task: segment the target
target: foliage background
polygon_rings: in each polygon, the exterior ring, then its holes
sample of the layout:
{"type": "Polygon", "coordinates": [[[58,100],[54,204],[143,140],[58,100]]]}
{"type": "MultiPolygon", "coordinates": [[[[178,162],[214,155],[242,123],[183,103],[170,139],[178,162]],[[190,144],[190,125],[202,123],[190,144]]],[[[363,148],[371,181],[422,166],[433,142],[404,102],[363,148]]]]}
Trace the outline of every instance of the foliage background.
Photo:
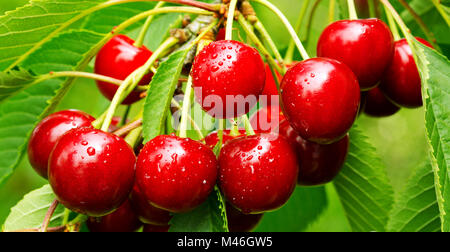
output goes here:
{"type": "MultiPolygon", "coordinates": [[[[378,149],[379,155],[388,168],[388,175],[394,187],[396,194],[402,189],[411,173],[412,169],[422,164],[427,159],[427,146],[424,125],[423,109],[408,110],[402,109],[399,113],[392,117],[384,119],[374,119],[363,115],[359,120],[361,127],[370,138],[373,145],[378,149]]],[[[28,192],[43,186],[47,182],[40,178],[29,165],[26,156],[14,174],[5,185],[0,188],[0,223],[3,223],[11,208],[28,192]]],[[[58,109],[80,109],[94,115],[98,115],[107,107],[108,103],[98,92],[94,82],[87,80],[78,80],[61,104],[58,109]]],[[[328,194],[328,207],[318,220],[311,224],[305,231],[351,231],[340,202],[332,185],[326,187],[328,194]]],[[[314,56],[316,42],[321,30],[325,27],[328,13],[328,0],[323,0],[319,6],[313,22],[311,40],[308,44],[309,53],[314,56]]],[[[288,36],[284,29],[280,29],[281,24],[273,21],[275,19],[263,9],[258,9],[258,13],[264,23],[281,47],[285,47],[288,36]]],[[[272,0],[288,17],[295,24],[303,0],[272,0]]],[[[27,3],[27,0],[0,1],[0,13],[14,9],[27,3]]]]}

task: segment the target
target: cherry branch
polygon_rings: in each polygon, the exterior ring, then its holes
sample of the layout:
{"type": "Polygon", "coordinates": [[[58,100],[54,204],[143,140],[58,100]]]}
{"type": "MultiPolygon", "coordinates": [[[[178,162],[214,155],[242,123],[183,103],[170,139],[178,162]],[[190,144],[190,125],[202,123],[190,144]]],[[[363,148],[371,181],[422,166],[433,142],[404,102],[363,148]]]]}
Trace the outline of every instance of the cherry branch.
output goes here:
{"type": "Polygon", "coordinates": [[[59,201],[55,199],[51,204],[45,216],[43,223],[39,232],[47,232],[49,224],[50,224],[51,220],[52,217],[56,209],[59,204],[59,201]]]}

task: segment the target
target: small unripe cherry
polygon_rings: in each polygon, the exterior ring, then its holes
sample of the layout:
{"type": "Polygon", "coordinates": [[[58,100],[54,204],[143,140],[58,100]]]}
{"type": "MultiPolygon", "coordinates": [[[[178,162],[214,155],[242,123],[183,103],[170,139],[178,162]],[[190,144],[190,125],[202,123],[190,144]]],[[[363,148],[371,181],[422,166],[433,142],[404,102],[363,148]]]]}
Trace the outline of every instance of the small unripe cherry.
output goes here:
{"type": "MultiPolygon", "coordinates": [[[[152,56],[152,52],[144,46],[137,48],[139,47],[134,46],[135,41],[124,35],[116,35],[107,43],[106,43],[98,53],[96,57],[94,71],[98,74],[114,78],[120,80],[124,80],[133,72],[146,63],[148,59],[152,56]]],[[[103,95],[111,101],[118,89],[118,85],[100,81],[97,81],[97,86],[103,95]]],[[[134,91],[121,103],[127,105],[128,105],[136,102],[141,99],[139,92],[134,91]]],[[[148,85],[151,81],[154,73],[150,73],[145,75],[138,85],[148,85]]]]}
{"type": "Polygon", "coordinates": [[[251,108],[255,106],[264,88],[265,82],[265,69],[264,64],[257,50],[247,45],[240,42],[227,40],[213,42],[204,48],[195,59],[192,70],[193,84],[195,91],[195,96],[198,102],[207,113],[216,118],[234,118],[239,117],[249,112],[251,108]]]}
{"type": "Polygon", "coordinates": [[[83,127],[71,130],[61,137],[51,153],[49,163],[49,182],[59,202],[71,210],[76,212],[95,217],[103,216],[111,213],[119,207],[127,200],[132,188],[134,182],[136,157],[132,148],[120,137],[96,129],[83,127]]]}
{"type": "Polygon", "coordinates": [[[133,232],[140,228],[142,225],[138,218],[131,207],[130,203],[127,199],[117,210],[110,214],[102,217],[90,217],[87,222],[88,229],[92,232],[133,232]]]}
{"type": "Polygon", "coordinates": [[[238,138],[230,141],[222,148],[219,158],[219,186],[228,202],[241,211],[246,214],[257,214],[277,209],[284,205],[292,194],[296,185],[298,174],[298,161],[295,151],[288,141],[276,134],[272,133],[268,134],[260,134],[238,138]]]}
{"type": "Polygon", "coordinates": [[[217,177],[217,160],[215,155],[210,148],[203,144],[188,138],[180,138],[173,135],[161,135],[148,142],[144,147],[138,157],[136,176],[136,182],[143,195],[149,203],[161,209],[176,213],[187,212],[195,208],[204,202],[212,191],[216,183],[217,177]]]}
{"type": "Polygon", "coordinates": [[[35,128],[32,133],[28,146],[28,157],[31,165],[40,176],[47,178],[48,176],[48,166],[50,154],[60,137],[70,130],[79,127],[90,127],[95,118],[81,111],[75,110],[64,110],[52,114],[42,120],[35,128]]]}
{"type": "Polygon", "coordinates": [[[284,114],[292,126],[299,134],[303,139],[323,144],[327,144],[335,142],[343,138],[351,128],[356,119],[359,110],[360,102],[360,91],[356,77],[350,69],[345,65],[335,60],[324,58],[313,58],[300,63],[288,70],[282,81],[282,95],[284,114]]]}

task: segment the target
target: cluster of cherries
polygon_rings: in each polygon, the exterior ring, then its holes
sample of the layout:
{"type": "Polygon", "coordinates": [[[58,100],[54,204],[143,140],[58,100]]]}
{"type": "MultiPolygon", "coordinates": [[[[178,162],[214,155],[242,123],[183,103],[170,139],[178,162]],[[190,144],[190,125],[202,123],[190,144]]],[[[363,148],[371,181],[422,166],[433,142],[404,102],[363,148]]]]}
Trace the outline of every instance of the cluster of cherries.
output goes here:
{"type": "MultiPolygon", "coordinates": [[[[224,131],[222,148],[218,158],[212,151],[219,141],[218,132],[213,132],[204,139],[204,143],[171,135],[161,135],[151,140],[137,153],[121,138],[111,133],[101,131],[92,127],[93,117],[80,111],[70,110],[55,113],[42,120],[32,133],[28,150],[30,163],[41,176],[48,179],[59,202],[73,211],[91,216],[87,225],[91,231],[134,231],[145,223],[144,231],[153,232],[168,231],[172,213],[184,213],[192,210],[205,202],[217,183],[227,202],[227,212],[231,231],[250,231],[256,226],[265,212],[276,210],[286,203],[297,185],[308,186],[322,185],[333,180],[342,168],[348,152],[349,144],[348,132],[356,119],[361,105],[361,91],[365,91],[366,113],[377,116],[391,114],[400,106],[413,107],[421,105],[420,80],[409,48],[404,39],[395,43],[388,27],[378,19],[338,21],[330,25],[321,36],[318,47],[319,58],[308,59],[292,66],[281,81],[281,106],[274,100],[269,100],[269,106],[261,108],[251,120],[257,135],[246,135],[244,131],[224,131]],[[260,129],[258,117],[267,117],[270,122],[270,130],[260,129]],[[277,113],[276,122],[270,119],[277,113]]],[[[203,99],[214,94],[226,101],[227,96],[244,96],[279,95],[269,67],[265,65],[257,50],[241,42],[226,40],[218,40],[206,46],[196,58],[192,68],[193,86],[202,90],[202,95],[196,93],[197,100],[207,113],[214,107],[203,99]]],[[[96,73],[122,80],[147,61],[153,53],[146,48],[133,46],[134,40],[119,34],[106,44],[97,55],[95,66],[96,73]]],[[[239,104],[224,103],[223,110],[216,118],[227,119],[236,118],[248,113],[255,104],[248,104],[242,112],[235,109],[239,104]]],[[[117,89],[116,85],[98,81],[98,87],[107,98],[112,99],[117,89]]],[[[131,104],[139,100],[139,92],[132,92],[123,103],[131,104]]],[[[149,73],[139,84],[147,85],[153,77],[149,73]]]]}

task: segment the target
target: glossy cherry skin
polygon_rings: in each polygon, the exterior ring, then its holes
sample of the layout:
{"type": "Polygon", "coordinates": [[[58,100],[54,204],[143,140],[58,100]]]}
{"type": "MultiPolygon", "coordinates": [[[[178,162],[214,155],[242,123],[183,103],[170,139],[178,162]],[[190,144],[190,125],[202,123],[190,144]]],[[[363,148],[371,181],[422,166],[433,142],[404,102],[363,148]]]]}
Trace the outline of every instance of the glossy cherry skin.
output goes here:
{"type": "Polygon", "coordinates": [[[227,201],[242,212],[246,214],[257,214],[278,209],[280,207],[285,204],[294,191],[296,185],[298,174],[298,161],[295,151],[288,141],[276,134],[271,133],[269,134],[259,134],[235,139],[229,142],[222,148],[219,159],[219,185],[227,201]]]}
{"type": "Polygon", "coordinates": [[[369,90],[377,85],[392,60],[394,49],[394,42],[392,33],[386,24],[378,19],[366,19],[362,20],[346,20],[338,21],[329,25],[322,34],[319,40],[317,48],[317,56],[335,59],[347,65],[357,75],[361,90],[369,90]]]}
{"type": "Polygon", "coordinates": [[[226,29],[224,28],[223,28],[219,29],[219,30],[216,37],[216,41],[226,40],[225,39],[226,33],[226,29]]]}
{"type": "Polygon", "coordinates": [[[279,134],[287,139],[296,150],[299,162],[299,170],[298,185],[305,186],[319,186],[331,182],[340,172],[345,162],[349,148],[349,136],[347,135],[337,142],[327,145],[323,145],[307,141],[300,137],[298,133],[291,127],[288,121],[283,121],[280,126],[279,134]]]}
{"type": "Polygon", "coordinates": [[[155,207],[150,204],[142,193],[137,185],[135,185],[132,193],[130,197],[130,202],[132,207],[134,211],[138,216],[138,217],[143,223],[148,224],[163,226],[168,225],[172,217],[169,212],[155,207]]]}
{"type": "Polygon", "coordinates": [[[135,168],[136,158],[133,149],[122,139],[112,134],[103,132],[99,130],[91,128],[78,128],[70,131],[60,138],[51,154],[49,162],[49,182],[59,201],[66,207],[73,211],[94,217],[100,217],[108,214],[119,208],[123,202],[127,200],[133,186],[135,175],[135,168]]]}
{"type": "Polygon", "coordinates": [[[366,93],[366,102],[364,110],[365,114],[366,114],[373,117],[387,117],[393,115],[398,112],[400,108],[391,102],[382,92],[379,87],[378,87],[371,90],[366,93]]]}
{"type": "Polygon", "coordinates": [[[227,216],[229,231],[232,232],[250,232],[255,229],[260,222],[263,216],[263,214],[244,214],[234,207],[228,203],[227,202],[226,207],[227,216]]]}
{"type": "Polygon", "coordinates": [[[337,61],[325,58],[314,58],[301,62],[289,70],[283,79],[282,97],[285,115],[294,129],[306,140],[324,144],[332,143],[339,140],[344,137],[352,126],[357,116],[360,104],[360,91],[356,77],[348,67],[337,61]]]}
{"type": "Polygon", "coordinates": [[[262,108],[255,113],[250,119],[251,124],[253,128],[259,132],[264,132],[266,133],[271,132],[275,129],[279,127],[280,122],[284,120],[285,118],[284,114],[282,112],[280,107],[273,105],[275,106],[270,106],[262,108]]]}
{"type": "MultiPolygon", "coordinates": [[[[393,60],[380,84],[380,88],[387,97],[398,106],[410,108],[415,108],[420,107],[423,105],[421,89],[421,79],[410,47],[405,39],[395,42],[395,51],[393,60]]],[[[430,43],[418,37],[417,40],[428,47],[433,48],[430,43]]]]}
{"type": "MultiPolygon", "coordinates": [[[[265,85],[261,96],[259,100],[261,105],[261,102],[263,106],[269,106],[274,105],[276,106],[280,104],[279,95],[276,83],[269,65],[265,63],[266,78],[265,85]],[[279,98],[275,98],[275,96],[277,97],[279,98]]],[[[276,74],[278,78],[278,82],[281,83],[282,77],[282,75],[276,71],[275,70],[275,74],[276,74]]]]}
{"type": "Polygon", "coordinates": [[[28,146],[28,157],[31,165],[40,176],[47,178],[48,176],[48,163],[50,154],[59,138],[71,129],[81,127],[90,127],[95,118],[83,112],[75,110],[66,110],[54,113],[42,120],[35,128],[32,133],[28,146]]]}
{"type": "Polygon", "coordinates": [[[143,231],[144,233],[149,232],[153,232],[164,233],[169,231],[170,227],[170,225],[162,226],[153,225],[149,224],[145,224],[144,227],[143,231]]]}
{"type": "Polygon", "coordinates": [[[162,135],[155,138],[146,144],[138,157],[136,181],[142,193],[149,203],[156,207],[172,212],[177,213],[188,212],[203,203],[207,198],[215,186],[217,178],[218,166],[216,157],[211,149],[199,142],[186,138],[181,138],[171,135],[162,135]]]}
{"type": "MultiPolygon", "coordinates": [[[[146,63],[148,59],[152,56],[152,52],[144,46],[138,48],[133,45],[135,41],[124,35],[116,35],[109,42],[104,45],[97,55],[95,62],[95,67],[94,69],[95,73],[121,80],[125,80],[130,74],[146,63]]],[[[103,95],[110,100],[112,100],[118,88],[118,86],[114,84],[98,81],[97,82],[97,86],[103,95]]],[[[140,93],[135,91],[134,91],[124,100],[122,104],[128,105],[140,100],[140,93]]],[[[148,73],[139,83],[139,85],[148,85],[151,81],[154,73],[148,73]]]]}
{"type": "Polygon", "coordinates": [[[92,232],[134,232],[142,226],[142,224],[139,220],[137,216],[134,212],[129,201],[127,199],[117,210],[110,214],[102,217],[90,217],[87,222],[88,229],[92,232]]]}
{"type": "MultiPolygon", "coordinates": [[[[223,136],[222,140],[223,144],[224,145],[231,140],[235,139],[236,138],[241,137],[246,135],[246,130],[244,129],[240,129],[239,132],[239,134],[235,136],[231,135],[231,131],[229,130],[224,130],[223,132],[223,136]]],[[[214,132],[212,132],[206,136],[204,140],[205,140],[206,145],[212,149],[216,146],[219,141],[218,132],[216,131],[214,132]]]]}
{"type": "Polygon", "coordinates": [[[196,98],[199,104],[201,104],[204,110],[214,117],[219,118],[234,118],[239,117],[249,112],[251,108],[255,106],[264,88],[265,82],[265,69],[264,64],[257,50],[249,46],[237,41],[222,40],[210,44],[203,49],[196,58],[193,67],[192,75],[196,98]]]}

